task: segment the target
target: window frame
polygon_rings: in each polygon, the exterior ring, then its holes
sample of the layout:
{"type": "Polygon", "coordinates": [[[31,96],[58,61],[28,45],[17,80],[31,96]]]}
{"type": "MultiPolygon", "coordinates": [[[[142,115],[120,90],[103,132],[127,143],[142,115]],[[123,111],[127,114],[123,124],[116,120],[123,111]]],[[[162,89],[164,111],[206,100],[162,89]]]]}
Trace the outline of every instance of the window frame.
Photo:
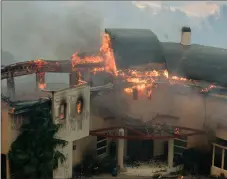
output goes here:
{"type": "Polygon", "coordinates": [[[67,117],[67,104],[65,100],[62,100],[59,106],[59,110],[58,108],[59,112],[59,116],[58,117],[60,121],[65,121],[67,117]],[[64,117],[62,118],[61,116],[63,112],[64,117]],[[61,112],[62,108],[63,105],[63,110],[65,111],[61,112]]]}

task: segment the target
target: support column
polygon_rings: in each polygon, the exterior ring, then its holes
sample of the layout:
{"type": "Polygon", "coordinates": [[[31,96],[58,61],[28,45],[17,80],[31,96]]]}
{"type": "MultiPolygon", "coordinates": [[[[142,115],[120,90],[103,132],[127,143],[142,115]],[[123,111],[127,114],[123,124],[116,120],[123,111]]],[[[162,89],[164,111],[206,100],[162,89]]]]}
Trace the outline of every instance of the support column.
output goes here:
{"type": "Polygon", "coordinates": [[[9,72],[7,80],[7,85],[8,97],[11,99],[9,100],[14,100],[15,98],[15,84],[14,80],[13,73],[9,72]]]}
{"type": "MultiPolygon", "coordinates": [[[[118,149],[117,156],[118,154],[117,159],[117,160],[120,171],[124,170],[124,160],[123,162],[124,158],[124,139],[118,139],[118,149]]],[[[124,136],[124,129],[120,128],[122,129],[119,129],[118,134],[120,136],[124,136]]]]}
{"type": "Polygon", "coordinates": [[[44,89],[46,87],[45,78],[45,72],[37,72],[36,75],[36,90],[44,89]]]}
{"type": "Polygon", "coordinates": [[[153,156],[155,157],[159,156],[164,155],[164,141],[162,140],[153,140],[153,156]]]}
{"type": "Polygon", "coordinates": [[[72,86],[77,85],[79,80],[79,72],[77,71],[71,71],[73,72],[69,73],[69,85],[72,86]]]}
{"type": "MultiPolygon", "coordinates": [[[[124,156],[125,156],[129,155],[127,154],[127,150],[128,140],[124,140],[124,156]]],[[[128,132],[128,130],[126,128],[124,131],[124,135],[127,136],[128,132]]]]}
{"type": "Polygon", "coordinates": [[[212,159],[212,166],[214,166],[215,153],[215,146],[213,144],[213,148],[212,159]]]}
{"type": "Polygon", "coordinates": [[[66,160],[61,164],[59,160],[59,165],[57,169],[53,171],[53,178],[56,179],[68,179],[72,178],[73,159],[73,142],[70,141],[64,148],[58,148],[59,151],[63,153],[66,158],[66,160]]]}
{"type": "Polygon", "coordinates": [[[174,151],[174,140],[172,139],[171,138],[168,142],[168,166],[169,168],[173,167],[173,163],[174,151]]]}
{"type": "Polygon", "coordinates": [[[221,169],[224,169],[224,165],[225,155],[225,150],[226,149],[222,148],[222,156],[221,169]]]}

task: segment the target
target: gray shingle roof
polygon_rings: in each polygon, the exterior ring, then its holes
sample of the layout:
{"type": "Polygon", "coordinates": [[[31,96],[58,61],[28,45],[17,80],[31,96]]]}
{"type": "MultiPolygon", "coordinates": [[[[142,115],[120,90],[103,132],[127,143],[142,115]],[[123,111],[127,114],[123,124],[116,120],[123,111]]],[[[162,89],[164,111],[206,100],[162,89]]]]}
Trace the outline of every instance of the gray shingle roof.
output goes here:
{"type": "Polygon", "coordinates": [[[113,48],[117,66],[117,68],[126,68],[143,64],[159,62],[160,63],[164,63],[165,61],[164,59],[161,45],[157,37],[152,31],[145,29],[105,29],[105,32],[109,34],[111,38],[112,48],[113,48]]]}
{"type": "Polygon", "coordinates": [[[227,49],[216,48],[194,44],[187,46],[183,46],[179,43],[173,43],[169,42],[161,43],[153,32],[147,29],[106,29],[105,32],[109,34],[111,38],[112,48],[113,48],[116,61],[117,68],[128,68],[134,66],[138,66],[150,63],[166,63],[167,68],[170,73],[175,73],[178,75],[197,80],[201,80],[216,83],[222,85],[227,86],[227,49]]]}
{"type": "Polygon", "coordinates": [[[177,43],[162,43],[168,70],[179,75],[184,76],[188,78],[207,81],[212,82],[223,85],[227,85],[227,49],[216,48],[212,47],[193,44],[187,47],[181,45],[177,43]]]}

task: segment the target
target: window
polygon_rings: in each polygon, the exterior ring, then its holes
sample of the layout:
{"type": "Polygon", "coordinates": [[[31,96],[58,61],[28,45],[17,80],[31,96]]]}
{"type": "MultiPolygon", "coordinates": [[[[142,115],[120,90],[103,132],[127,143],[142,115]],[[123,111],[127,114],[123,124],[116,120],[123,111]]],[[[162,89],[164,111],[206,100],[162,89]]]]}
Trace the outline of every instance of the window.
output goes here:
{"type": "Polygon", "coordinates": [[[82,97],[79,97],[76,104],[76,110],[77,114],[81,114],[83,112],[84,102],[82,97]]]}
{"type": "Polygon", "coordinates": [[[106,148],[100,148],[102,149],[97,149],[97,155],[99,156],[104,154],[108,151],[107,150],[106,148]]]}
{"type": "Polygon", "coordinates": [[[175,139],[174,142],[175,147],[176,146],[185,147],[187,146],[187,142],[182,140],[175,139]]]}
{"type": "Polygon", "coordinates": [[[217,168],[221,168],[222,154],[222,148],[215,146],[215,151],[214,162],[214,166],[219,167],[217,168]]]}
{"type": "Polygon", "coordinates": [[[227,150],[225,150],[224,165],[224,169],[227,170],[227,150]]]}
{"type": "Polygon", "coordinates": [[[76,145],[73,145],[73,150],[76,150],[76,145]]]}
{"type": "Polygon", "coordinates": [[[107,140],[103,140],[103,141],[97,143],[97,148],[102,148],[107,146],[107,140]]]}
{"type": "Polygon", "coordinates": [[[60,106],[60,117],[59,115],[60,120],[64,120],[66,117],[66,102],[64,101],[63,100],[60,106]]]}
{"type": "Polygon", "coordinates": [[[216,143],[219,145],[227,147],[227,141],[223,139],[216,137],[216,143]]]}
{"type": "Polygon", "coordinates": [[[185,148],[180,147],[176,146],[174,146],[174,154],[181,155],[183,155],[183,153],[185,149],[185,148]]]}
{"type": "Polygon", "coordinates": [[[100,155],[106,154],[107,152],[107,138],[101,136],[97,136],[97,153],[98,157],[100,155]]]}

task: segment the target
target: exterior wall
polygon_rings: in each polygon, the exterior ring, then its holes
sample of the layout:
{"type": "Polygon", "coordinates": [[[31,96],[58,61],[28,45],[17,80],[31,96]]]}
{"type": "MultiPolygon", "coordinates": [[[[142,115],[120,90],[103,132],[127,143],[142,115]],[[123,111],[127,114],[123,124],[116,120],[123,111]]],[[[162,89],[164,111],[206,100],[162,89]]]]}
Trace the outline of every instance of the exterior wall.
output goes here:
{"type": "Polygon", "coordinates": [[[53,98],[53,117],[54,123],[61,123],[62,127],[60,131],[58,132],[57,137],[68,141],[72,141],[80,139],[89,136],[90,126],[90,94],[90,88],[88,85],[84,84],[85,85],[79,85],[72,88],[66,89],[59,91],[55,92],[53,98]],[[77,105],[76,107],[78,101],[77,101],[81,96],[83,100],[83,106],[82,113],[77,115],[76,111],[77,105]],[[60,121],[60,111],[61,104],[64,99],[66,107],[65,110],[65,118],[60,121]],[[81,129],[80,127],[81,124],[81,129]]]}
{"type": "Polygon", "coordinates": [[[179,120],[170,120],[166,122],[173,125],[186,126],[190,128],[201,129],[203,128],[204,120],[205,122],[204,115],[205,117],[204,110],[204,103],[203,96],[197,94],[192,90],[188,88],[176,87],[169,85],[165,84],[161,84],[153,90],[151,101],[144,95],[139,96],[138,100],[133,100],[132,94],[125,95],[123,92],[120,97],[125,99],[127,105],[129,106],[126,112],[130,115],[146,121],[151,120],[158,114],[162,114],[174,116],[179,117],[179,120]]]}
{"type": "Polygon", "coordinates": [[[57,169],[53,171],[53,178],[56,179],[64,179],[62,178],[67,179],[72,178],[72,171],[73,155],[73,142],[69,141],[71,142],[68,142],[67,146],[66,146],[63,148],[59,148],[58,150],[62,152],[66,158],[65,162],[60,165],[57,169]]]}
{"type": "MultiPolygon", "coordinates": [[[[90,136],[74,141],[74,146],[75,144],[76,148],[73,152],[73,165],[75,165],[80,163],[83,157],[83,156],[86,152],[87,151],[96,151],[97,149],[97,137],[95,136],[90,136]]],[[[91,130],[95,130],[96,129],[109,127],[114,126],[113,122],[115,121],[109,120],[104,120],[103,118],[93,115],[91,115],[90,120],[90,126],[91,130]]],[[[112,139],[107,139],[107,147],[111,140],[112,139]]]]}
{"type": "Polygon", "coordinates": [[[8,112],[8,105],[6,103],[2,102],[1,103],[1,153],[6,155],[6,176],[8,179],[10,175],[9,166],[8,153],[10,146],[10,122],[8,112]]]}
{"type": "Polygon", "coordinates": [[[9,128],[10,124],[8,123],[10,123],[8,113],[8,106],[2,102],[1,105],[1,134],[2,138],[1,143],[1,152],[2,154],[6,154],[7,156],[9,149],[10,132],[9,128]]]}

